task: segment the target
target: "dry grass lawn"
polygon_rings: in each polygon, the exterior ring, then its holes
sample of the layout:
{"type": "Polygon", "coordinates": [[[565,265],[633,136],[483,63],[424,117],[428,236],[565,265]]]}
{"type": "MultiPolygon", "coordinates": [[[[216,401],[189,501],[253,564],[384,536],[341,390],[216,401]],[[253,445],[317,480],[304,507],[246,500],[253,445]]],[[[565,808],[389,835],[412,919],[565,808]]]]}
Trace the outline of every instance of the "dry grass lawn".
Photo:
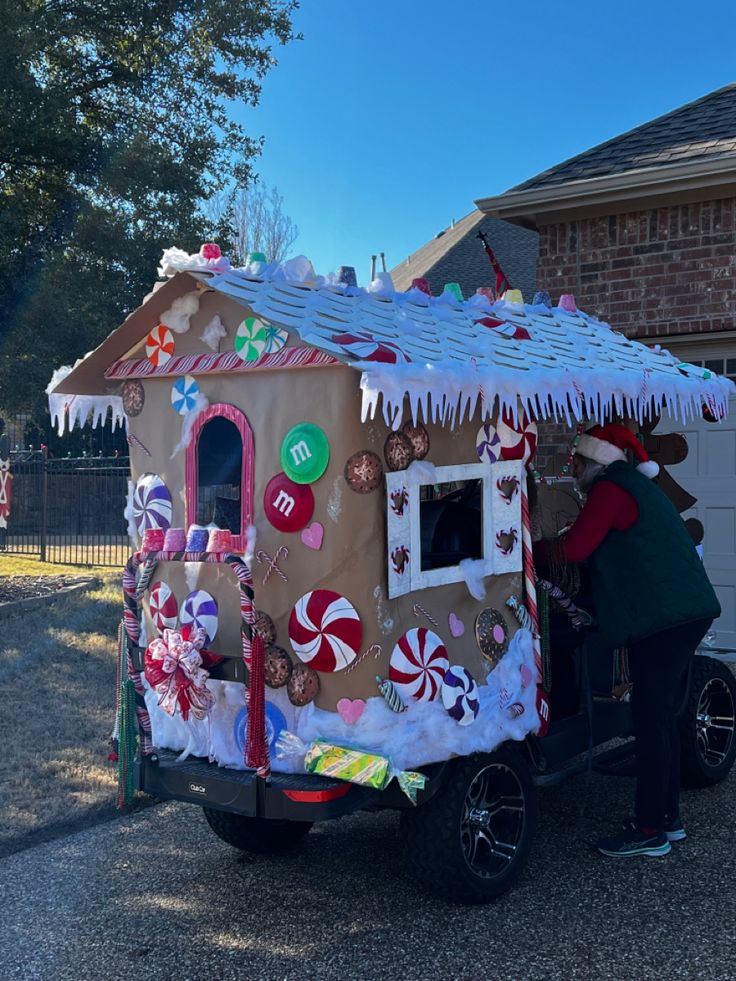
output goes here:
{"type": "MultiPolygon", "coordinates": [[[[120,575],[116,572],[95,570],[103,582],[99,588],[0,622],[0,782],[0,855],[25,847],[67,825],[110,812],[114,805],[116,770],[107,760],[109,735],[113,724],[116,665],[116,632],[121,613],[120,575]]],[[[0,575],[89,573],[74,567],[35,564],[27,569],[23,561],[3,555],[0,559],[0,575]]]]}
{"type": "Polygon", "coordinates": [[[0,576],[32,576],[71,575],[87,578],[91,575],[111,575],[120,581],[122,573],[110,568],[86,565],[73,565],[61,563],[40,562],[38,556],[4,553],[0,553],[0,576]]]}

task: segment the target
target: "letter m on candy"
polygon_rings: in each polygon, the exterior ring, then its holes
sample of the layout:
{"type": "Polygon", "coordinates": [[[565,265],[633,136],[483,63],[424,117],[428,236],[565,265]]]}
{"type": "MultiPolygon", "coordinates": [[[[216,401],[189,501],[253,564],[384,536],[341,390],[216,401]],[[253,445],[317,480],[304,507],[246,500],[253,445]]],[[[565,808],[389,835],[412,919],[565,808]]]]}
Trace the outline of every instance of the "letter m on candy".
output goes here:
{"type": "Polygon", "coordinates": [[[290,452],[293,460],[294,466],[298,466],[312,457],[312,454],[307,444],[303,439],[290,448],[290,452]]]}
{"type": "Polygon", "coordinates": [[[273,507],[286,517],[290,515],[296,503],[294,498],[287,494],[282,488],[273,502],[273,507]]]}

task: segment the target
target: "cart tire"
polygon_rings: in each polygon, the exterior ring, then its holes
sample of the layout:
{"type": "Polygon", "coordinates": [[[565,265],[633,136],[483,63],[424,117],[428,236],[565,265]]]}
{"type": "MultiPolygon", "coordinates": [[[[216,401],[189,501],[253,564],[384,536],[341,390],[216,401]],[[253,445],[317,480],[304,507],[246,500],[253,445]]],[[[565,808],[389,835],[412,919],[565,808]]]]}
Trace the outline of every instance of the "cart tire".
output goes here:
{"type": "Polygon", "coordinates": [[[681,749],[681,777],[684,787],[706,787],[720,782],[728,775],[736,758],[736,679],[728,666],[713,658],[697,655],[695,659],[691,675],[690,689],[685,709],[679,721],[681,749]]]}
{"type": "Polygon", "coordinates": [[[303,822],[267,819],[240,815],[204,807],[203,812],[208,823],[217,836],[233,847],[253,853],[268,854],[285,851],[297,846],[312,827],[312,822],[303,822]]]}
{"type": "Polygon", "coordinates": [[[401,827],[408,860],[416,877],[432,891],[446,899],[465,904],[481,904],[489,902],[510,889],[522,872],[527,860],[536,823],[537,807],[536,791],[527,764],[519,753],[510,746],[503,746],[491,754],[480,754],[455,761],[441,789],[424,805],[401,812],[401,827]]]}

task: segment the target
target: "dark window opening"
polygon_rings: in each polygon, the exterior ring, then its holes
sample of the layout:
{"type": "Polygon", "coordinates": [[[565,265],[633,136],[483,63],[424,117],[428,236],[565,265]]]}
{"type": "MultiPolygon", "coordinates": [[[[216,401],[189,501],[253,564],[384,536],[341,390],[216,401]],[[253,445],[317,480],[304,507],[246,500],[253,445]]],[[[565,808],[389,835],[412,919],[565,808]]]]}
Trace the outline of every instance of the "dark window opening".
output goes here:
{"type": "Polygon", "coordinates": [[[421,571],[457,566],[462,559],[482,559],[483,536],[482,531],[482,483],[479,479],[433,485],[421,485],[420,493],[421,571]]]}
{"type": "Polygon", "coordinates": [[[243,448],[241,435],[234,423],[223,417],[215,416],[202,427],[197,444],[197,523],[203,525],[213,523],[223,529],[228,529],[235,535],[241,535],[242,466],[243,448]]]}
{"type": "Polygon", "coordinates": [[[703,367],[707,370],[719,374],[724,374],[724,361],[723,357],[718,359],[711,359],[703,361],[703,367]]]}

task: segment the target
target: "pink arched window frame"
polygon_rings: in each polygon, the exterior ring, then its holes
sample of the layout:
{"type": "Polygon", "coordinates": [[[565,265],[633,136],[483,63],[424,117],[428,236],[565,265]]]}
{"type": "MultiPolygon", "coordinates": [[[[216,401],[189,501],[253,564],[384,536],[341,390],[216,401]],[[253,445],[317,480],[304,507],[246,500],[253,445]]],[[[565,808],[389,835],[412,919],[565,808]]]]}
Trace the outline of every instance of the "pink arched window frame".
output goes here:
{"type": "Polygon", "coordinates": [[[210,406],[198,415],[192,430],[192,437],[186,451],[185,469],[186,491],[186,513],[188,526],[196,522],[197,514],[198,482],[198,447],[200,434],[204,426],[213,418],[224,417],[235,425],[241,437],[242,444],[241,495],[241,535],[234,536],[233,547],[235,551],[242,552],[246,549],[247,528],[253,523],[254,501],[254,443],[253,434],[246,416],[233,405],[218,403],[210,406]]]}

